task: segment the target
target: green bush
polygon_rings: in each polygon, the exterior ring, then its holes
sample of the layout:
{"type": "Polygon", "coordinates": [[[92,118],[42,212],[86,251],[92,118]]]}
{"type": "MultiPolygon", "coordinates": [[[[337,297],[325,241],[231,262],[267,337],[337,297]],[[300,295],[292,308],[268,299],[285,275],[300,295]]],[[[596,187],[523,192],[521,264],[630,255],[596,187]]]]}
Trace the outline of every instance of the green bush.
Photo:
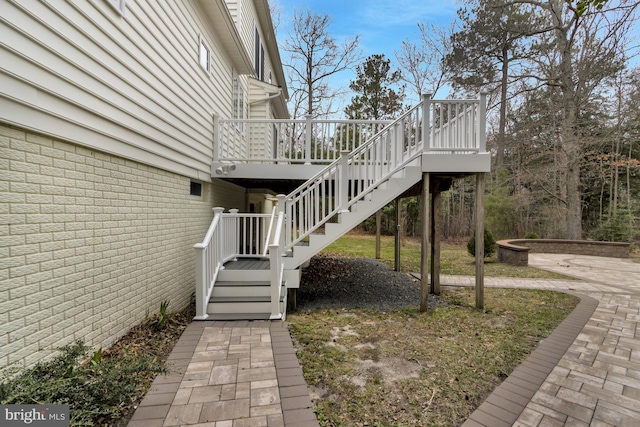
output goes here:
{"type": "MultiPolygon", "coordinates": [[[[493,235],[489,230],[485,228],[484,231],[484,253],[485,257],[491,257],[495,252],[497,248],[496,240],[493,235]]],[[[471,256],[475,257],[476,243],[475,231],[474,234],[468,242],[467,247],[467,251],[471,256]]]]}
{"type": "Polygon", "coordinates": [[[539,239],[539,235],[537,233],[533,232],[528,232],[524,235],[524,239],[539,239]]]}
{"type": "Polygon", "coordinates": [[[122,411],[131,405],[144,391],[141,385],[145,376],[168,372],[164,363],[156,357],[148,355],[124,361],[102,356],[102,351],[95,352],[90,360],[88,349],[81,340],[58,349],[60,353],[51,360],[42,362],[13,376],[8,371],[0,380],[0,404],[32,404],[36,402],[44,402],[50,404],[70,404],[70,426],[86,426],[101,425],[107,420],[121,417],[122,411]]]}
{"type": "Polygon", "coordinates": [[[592,232],[590,237],[595,240],[601,241],[624,242],[633,242],[637,236],[637,232],[634,227],[634,219],[629,209],[623,208],[619,208],[617,212],[609,217],[596,229],[592,232]]]}

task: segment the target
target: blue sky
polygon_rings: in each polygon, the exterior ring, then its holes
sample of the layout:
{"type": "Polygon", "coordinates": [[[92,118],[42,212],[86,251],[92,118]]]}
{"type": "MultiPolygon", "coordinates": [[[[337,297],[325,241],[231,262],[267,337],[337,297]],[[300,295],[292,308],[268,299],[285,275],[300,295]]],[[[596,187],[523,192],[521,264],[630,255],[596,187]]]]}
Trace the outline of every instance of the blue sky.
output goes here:
{"type": "Polygon", "coordinates": [[[432,22],[438,24],[447,24],[455,17],[456,5],[454,0],[349,0],[312,0],[308,1],[292,0],[277,0],[282,8],[282,18],[281,29],[286,31],[286,23],[291,22],[294,9],[303,7],[316,12],[330,15],[333,19],[333,23],[330,29],[333,36],[339,39],[350,37],[360,34],[361,40],[361,45],[366,56],[376,53],[384,53],[388,56],[393,56],[393,52],[405,38],[414,36],[417,32],[417,22],[432,22]]]}
{"type": "MultiPolygon", "coordinates": [[[[403,40],[419,36],[418,22],[430,23],[447,28],[456,17],[456,10],[462,5],[455,0],[288,0],[273,0],[274,4],[279,5],[281,13],[278,35],[280,40],[286,39],[295,9],[304,8],[319,13],[331,15],[333,22],[329,29],[331,34],[339,41],[359,35],[364,60],[369,55],[382,53],[395,63],[394,51],[398,50],[403,40]]],[[[348,88],[349,82],[355,78],[355,72],[345,71],[332,78],[332,85],[348,88]]],[[[633,32],[636,38],[636,50],[640,34],[640,23],[635,22],[633,32]]],[[[339,116],[342,112],[342,107],[348,104],[352,95],[347,95],[339,109],[339,116]]],[[[435,95],[439,98],[446,97],[446,87],[435,95]]],[[[633,67],[640,63],[640,56],[632,60],[633,67]]],[[[281,55],[287,54],[281,50],[281,55]]],[[[414,103],[408,99],[408,103],[414,103]]]]}
{"type": "MultiPolygon", "coordinates": [[[[403,40],[417,36],[419,32],[417,26],[418,22],[447,26],[456,16],[457,5],[456,0],[306,0],[276,0],[282,12],[278,35],[281,40],[288,34],[288,24],[292,21],[294,9],[304,8],[318,13],[331,15],[333,21],[329,32],[339,41],[359,35],[363,58],[373,54],[383,54],[388,58],[395,62],[394,51],[398,49],[403,40]]],[[[335,77],[334,83],[346,87],[355,77],[355,73],[346,71],[335,77]]]]}

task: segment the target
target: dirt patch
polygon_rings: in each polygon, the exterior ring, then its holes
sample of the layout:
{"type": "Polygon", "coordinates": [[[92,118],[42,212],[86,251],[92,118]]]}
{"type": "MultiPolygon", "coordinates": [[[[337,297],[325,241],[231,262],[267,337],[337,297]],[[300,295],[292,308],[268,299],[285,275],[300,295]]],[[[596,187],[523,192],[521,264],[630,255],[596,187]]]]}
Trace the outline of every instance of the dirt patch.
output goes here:
{"type": "Polygon", "coordinates": [[[361,382],[365,383],[372,380],[375,384],[379,382],[387,386],[392,386],[395,382],[414,378],[418,378],[420,372],[423,368],[420,364],[397,357],[391,357],[387,358],[383,358],[378,361],[370,360],[358,360],[356,363],[356,371],[361,382]]]}

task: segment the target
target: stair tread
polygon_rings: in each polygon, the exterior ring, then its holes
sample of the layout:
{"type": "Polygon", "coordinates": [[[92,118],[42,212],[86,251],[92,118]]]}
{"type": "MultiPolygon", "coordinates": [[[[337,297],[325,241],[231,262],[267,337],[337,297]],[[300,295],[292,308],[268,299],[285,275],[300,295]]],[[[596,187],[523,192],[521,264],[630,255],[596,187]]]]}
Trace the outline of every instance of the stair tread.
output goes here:
{"type": "Polygon", "coordinates": [[[208,313],[208,320],[270,320],[270,313],[208,313]]]}
{"type": "Polygon", "coordinates": [[[270,286],[270,281],[217,281],[214,288],[217,287],[233,287],[254,286],[259,287],[266,286],[266,287],[270,286]]]}
{"type": "MultiPolygon", "coordinates": [[[[271,300],[270,296],[214,296],[210,298],[209,303],[223,303],[244,302],[248,303],[255,302],[270,302],[271,300]]],[[[285,293],[280,294],[280,302],[283,302],[285,297],[285,293]]]]}

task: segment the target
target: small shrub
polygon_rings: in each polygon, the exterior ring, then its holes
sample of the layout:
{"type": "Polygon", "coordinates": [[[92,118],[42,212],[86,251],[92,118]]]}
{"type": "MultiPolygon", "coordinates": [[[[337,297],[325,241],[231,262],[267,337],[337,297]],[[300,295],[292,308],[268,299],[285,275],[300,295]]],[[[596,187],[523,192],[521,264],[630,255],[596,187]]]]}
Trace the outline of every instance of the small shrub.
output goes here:
{"type": "Polygon", "coordinates": [[[159,313],[152,325],[152,329],[157,332],[161,330],[165,327],[167,320],[167,309],[169,304],[169,300],[164,300],[161,304],[159,313]]]}
{"type": "Polygon", "coordinates": [[[634,227],[634,220],[629,209],[623,208],[619,208],[617,212],[610,217],[591,233],[591,238],[600,241],[625,242],[632,242],[636,238],[637,233],[634,227]]]}
{"type": "MultiPolygon", "coordinates": [[[[491,257],[495,252],[497,248],[496,240],[493,235],[489,230],[485,228],[484,231],[484,253],[485,257],[491,257]]],[[[470,239],[467,245],[467,251],[471,256],[475,257],[476,243],[475,231],[474,234],[470,239]]]]}
{"type": "Polygon", "coordinates": [[[156,357],[145,355],[130,360],[121,360],[103,357],[102,351],[98,350],[88,360],[89,348],[80,340],[58,349],[59,353],[49,361],[38,363],[34,367],[21,371],[18,375],[0,378],[0,404],[32,404],[36,402],[44,402],[52,404],[70,404],[70,426],[103,425],[106,420],[119,418],[124,410],[130,406],[144,391],[141,378],[167,372],[163,362],[156,357]]]}
{"type": "Polygon", "coordinates": [[[524,239],[539,239],[539,235],[537,233],[533,232],[528,232],[524,235],[524,239]]]}

